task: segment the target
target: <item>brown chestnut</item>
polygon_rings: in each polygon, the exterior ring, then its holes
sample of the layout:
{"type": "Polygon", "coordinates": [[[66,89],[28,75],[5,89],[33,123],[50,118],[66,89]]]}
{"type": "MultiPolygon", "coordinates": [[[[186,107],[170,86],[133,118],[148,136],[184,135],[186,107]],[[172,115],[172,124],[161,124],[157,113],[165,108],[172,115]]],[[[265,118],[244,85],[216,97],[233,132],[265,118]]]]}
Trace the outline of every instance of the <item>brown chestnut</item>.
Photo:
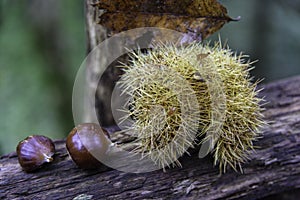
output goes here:
{"type": "Polygon", "coordinates": [[[104,165],[90,153],[95,151],[97,155],[105,154],[108,149],[111,142],[109,139],[108,133],[97,124],[93,123],[83,123],[75,127],[69,134],[66,141],[66,147],[72,159],[76,164],[79,167],[83,169],[94,169],[104,165]]]}
{"type": "Polygon", "coordinates": [[[49,138],[45,136],[39,135],[31,135],[33,136],[29,136],[20,142],[19,143],[16,149],[18,157],[19,164],[20,164],[24,171],[30,172],[35,170],[41,167],[46,163],[49,163],[53,161],[53,156],[55,153],[55,147],[53,141],[49,138]]]}

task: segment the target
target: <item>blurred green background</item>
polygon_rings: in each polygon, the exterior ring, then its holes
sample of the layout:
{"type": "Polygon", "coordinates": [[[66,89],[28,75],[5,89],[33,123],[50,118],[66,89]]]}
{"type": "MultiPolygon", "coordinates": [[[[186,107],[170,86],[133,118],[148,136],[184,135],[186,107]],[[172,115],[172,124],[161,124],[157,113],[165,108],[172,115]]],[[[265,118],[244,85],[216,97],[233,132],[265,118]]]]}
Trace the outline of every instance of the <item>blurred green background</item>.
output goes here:
{"type": "MultiPolygon", "coordinates": [[[[86,44],[84,10],[84,0],[0,0],[0,113],[0,155],[14,151],[18,142],[30,134],[41,134],[56,139],[64,138],[72,128],[73,123],[71,103],[72,87],[78,69],[86,54],[86,44]]],[[[233,0],[223,0],[222,2],[227,8],[231,17],[242,16],[241,20],[237,22],[232,22],[224,26],[222,30],[209,39],[214,40],[220,35],[223,40],[228,39],[228,44],[233,50],[245,52],[250,55],[251,60],[259,60],[253,73],[258,79],[265,78],[264,83],[283,78],[300,74],[300,2],[296,0],[253,0],[249,1],[233,0]]]]}

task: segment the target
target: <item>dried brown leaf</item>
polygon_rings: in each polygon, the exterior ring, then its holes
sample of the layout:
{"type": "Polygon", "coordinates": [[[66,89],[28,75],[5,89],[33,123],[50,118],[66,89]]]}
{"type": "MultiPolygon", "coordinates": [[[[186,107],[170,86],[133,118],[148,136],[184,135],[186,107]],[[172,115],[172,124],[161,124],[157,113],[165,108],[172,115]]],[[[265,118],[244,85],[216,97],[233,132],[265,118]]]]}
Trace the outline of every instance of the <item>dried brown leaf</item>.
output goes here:
{"type": "Polygon", "coordinates": [[[233,19],[228,16],[226,8],[220,4],[217,0],[101,0],[95,4],[99,9],[103,9],[107,12],[100,16],[100,20],[99,23],[109,29],[112,33],[116,33],[134,28],[145,27],[157,27],[166,28],[190,34],[200,40],[205,38],[217,31],[226,23],[233,20],[233,19]]]}

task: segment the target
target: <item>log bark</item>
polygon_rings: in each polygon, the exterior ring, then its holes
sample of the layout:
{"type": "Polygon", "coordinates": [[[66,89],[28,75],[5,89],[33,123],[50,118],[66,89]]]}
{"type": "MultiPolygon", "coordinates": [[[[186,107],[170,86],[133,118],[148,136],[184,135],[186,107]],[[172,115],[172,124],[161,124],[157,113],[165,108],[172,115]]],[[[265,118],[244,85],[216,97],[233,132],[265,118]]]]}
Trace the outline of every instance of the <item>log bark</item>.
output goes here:
{"type": "Polygon", "coordinates": [[[182,168],[167,169],[165,173],[161,170],[142,174],[125,173],[104,167],[101,169],[89,171],[78,169],[67,154],[64,140],[55,141],[57,151],[54,163],[45,167],[34,173],[25,173],[18,164],[16,152],[0,157],[0,199],[128,199],[217,199],[221,198],[234,199],[257,199],[292,190],[300,190],[300,76],[268,84],[263,86],[265,88],[261,93],[269,103],[266,106],[265,117],[270,123],[264,130],[263,137],[255,143],[259,148],[251,154],[251,160],[243,166],[244,174],[229,170],[226,174],[220,175],[217,167],[213,167],[213,161],[211,155],[199,160],[195,151],[191,156],[186,155],[181,158],[182,168]]]}

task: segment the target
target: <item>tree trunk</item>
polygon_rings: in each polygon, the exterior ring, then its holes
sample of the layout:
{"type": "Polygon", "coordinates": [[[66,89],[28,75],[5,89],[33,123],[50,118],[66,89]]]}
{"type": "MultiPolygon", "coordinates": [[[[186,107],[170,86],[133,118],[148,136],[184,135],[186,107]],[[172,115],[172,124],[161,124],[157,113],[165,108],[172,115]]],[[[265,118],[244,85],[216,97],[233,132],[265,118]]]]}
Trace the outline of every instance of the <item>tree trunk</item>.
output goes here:
{"type": "Polygon", "coordinates": [[[57,152],[54,163],[34,173],[25,173],[19,166],[15,152],[1,157],[0,162],[0,199],[77,199],[120,199],[150,199],[154,198],[163,199],[216,199],[220,198],[237,199],[256,199],[300,188],[300,81],[300,76],[265,85],[262,94],[269,103],[266,106],[265,117],[270,123],[265,129],[262,138],[255,143],[259,148],[251,154],[251,160],[243,165],[244,175],[230,169],[226,174],[220,175],[217,167],[213,167],[213,161],[211,155],[199,160],[195,151],[190,156],[186,155],[181,158],[182,168],[167,169],[165,173],[161,170],[142,174],[123,173],[112,169],[106,168],[90,171],[85,171],[77,168],[71,160],[66,151],[64,141],[56,141],[57,152]]]}

